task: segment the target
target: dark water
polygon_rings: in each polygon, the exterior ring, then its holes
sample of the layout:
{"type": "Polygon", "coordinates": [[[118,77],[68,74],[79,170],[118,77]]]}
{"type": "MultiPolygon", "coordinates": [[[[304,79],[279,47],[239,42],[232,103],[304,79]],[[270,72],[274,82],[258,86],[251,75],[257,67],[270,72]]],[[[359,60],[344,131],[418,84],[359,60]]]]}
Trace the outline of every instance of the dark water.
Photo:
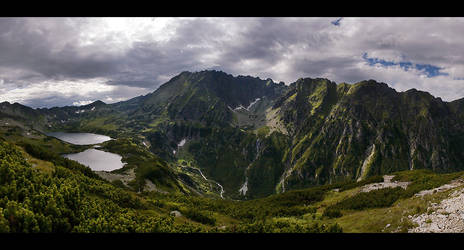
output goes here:
{"type": "Polygon", "coordinates": [[[116,154],[95,149],[88,149],[80,153],[70,154],[64,155],[66,158],[77,161],[80,163],[89,167],[95,171],[110,171],[121,168],[125,165],[124,164],[120,155],[116,154]]]}
{"type": "Polygon", "coordinates": [[[56,132],[46,134],[49,136],[55,137],[63,141],[74,144],[79,145],[87,145],[98,144],[112,139],[113,138],[103,135],[96,134],[90,133],[76,133],[56,132]]]}

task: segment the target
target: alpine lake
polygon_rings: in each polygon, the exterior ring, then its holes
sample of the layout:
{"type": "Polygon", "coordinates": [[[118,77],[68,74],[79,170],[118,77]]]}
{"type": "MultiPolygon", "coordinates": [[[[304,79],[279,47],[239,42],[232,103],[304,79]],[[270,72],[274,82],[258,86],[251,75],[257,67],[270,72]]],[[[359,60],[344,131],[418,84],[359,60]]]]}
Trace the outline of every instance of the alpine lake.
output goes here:
{"type": "MultiPolygon", "coordinates": [[[[98,146],[94,146],[94,147],[78,153],[68,154],[62,156],[76,161],[91,168],[94,171],[111,171],[122,168],[126,164],[122,162],[122,156],[113,153],[97,150],[98,146]]],[[[90,133],[78,133],[56,132],[46,134],[59,139],[66,142],[77,145],[95,145],[112,139],[113,138],[103,135],[96,134],[90,133]]]]}

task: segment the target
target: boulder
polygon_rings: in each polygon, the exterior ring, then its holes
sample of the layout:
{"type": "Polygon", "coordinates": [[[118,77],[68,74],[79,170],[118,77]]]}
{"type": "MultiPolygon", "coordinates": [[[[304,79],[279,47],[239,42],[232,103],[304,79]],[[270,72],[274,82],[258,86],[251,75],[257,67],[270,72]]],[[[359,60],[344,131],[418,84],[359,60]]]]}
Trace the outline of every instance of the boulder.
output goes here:
{"type": "Polygon", "coordinates": [[[174,210],[170,212],[170,216],[171,215],[175,217],[180,217],[184,215],[180,214],[182,213],[176,210],[174,210]]]}

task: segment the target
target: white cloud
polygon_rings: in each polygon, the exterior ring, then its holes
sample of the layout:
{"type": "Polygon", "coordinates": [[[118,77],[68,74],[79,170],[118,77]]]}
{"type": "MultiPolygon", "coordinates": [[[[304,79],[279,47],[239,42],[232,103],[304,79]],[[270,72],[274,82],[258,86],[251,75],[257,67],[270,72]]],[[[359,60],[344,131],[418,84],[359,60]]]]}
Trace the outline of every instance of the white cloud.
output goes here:
{"type": "Polygon", "coordinates": [[[81,106],[90,104],[95,101],[87,100],[82,100],[80,101],[76,101],[72,103],[72,105],[77,106],[81,106]]]}
{"type": "Polygon", "coordinates": [[[1,97],[3,101],[26,103],[26,104],[35,99],[41,99],[52,98],[57,96],[63,98],[69,98],[71,103],[73,98],[80,97],[87,97],[102,93],[107,93],[112,91],[117,87],[106,84],[104,79],[94,79],[90,81],[77,80],[73,81],[68,80],[58,81],[45,81],[19,87],[14,84],[8,84],[7,91],[2,93],[1,97]]]}

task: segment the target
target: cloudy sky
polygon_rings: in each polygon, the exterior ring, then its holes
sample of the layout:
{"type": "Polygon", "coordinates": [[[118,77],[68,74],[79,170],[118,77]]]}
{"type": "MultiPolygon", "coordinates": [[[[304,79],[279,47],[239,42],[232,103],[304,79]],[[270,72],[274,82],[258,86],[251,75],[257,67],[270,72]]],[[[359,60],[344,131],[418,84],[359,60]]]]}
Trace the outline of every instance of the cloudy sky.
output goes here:
{"type": "Polygon", "coordinates": [[[0,101],[17,102],[34,107],[45,107],[86,104],[96,100],[112,103],[151,92],[182,71],[198,71],[206,69],[221,70],[234,75],[248,75],[269,78],[289,84],[302,77],[322,77],[338,82],[354,83],[368,78],[383,82],[400,92],[412,88],[426,91],[449,102],[464,97],[464,18],[325,18],[0,18],[0,101]]]}

